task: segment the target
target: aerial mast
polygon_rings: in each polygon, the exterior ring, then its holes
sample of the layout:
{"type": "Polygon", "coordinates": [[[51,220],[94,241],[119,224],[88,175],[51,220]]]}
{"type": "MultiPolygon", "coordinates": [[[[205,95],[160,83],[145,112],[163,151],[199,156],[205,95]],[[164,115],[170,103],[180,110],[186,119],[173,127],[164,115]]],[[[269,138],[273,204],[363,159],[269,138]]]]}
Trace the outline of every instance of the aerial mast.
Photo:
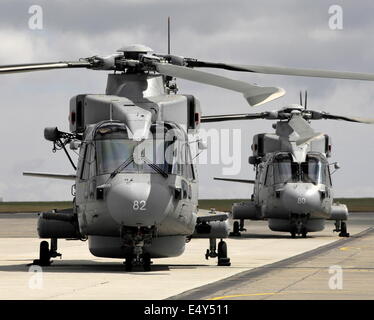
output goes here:
{"type": "Polygon", "coordinates": [[[168,53],[170,56],[171,51],[170,44],[170,15],[168,18],[168,53]]]}

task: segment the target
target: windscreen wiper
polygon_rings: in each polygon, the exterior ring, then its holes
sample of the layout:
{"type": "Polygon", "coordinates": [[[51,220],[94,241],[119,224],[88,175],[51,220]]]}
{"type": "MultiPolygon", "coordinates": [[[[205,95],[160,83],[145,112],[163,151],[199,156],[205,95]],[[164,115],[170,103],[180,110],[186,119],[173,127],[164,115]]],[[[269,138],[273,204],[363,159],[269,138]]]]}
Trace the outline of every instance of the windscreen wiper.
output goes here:
{"type": "Polygon", "coordinates": [[[166,172],[158,166],[150,161],[150,160],[145,157],[143,157],[144,162],[155,171],[160,174],[165,178],[168,178],[168,173],[166,172]]]}
{"type": "Polygon", "coordinates": [[[112,179],[119,173],[123,170],[134,161],[134,160],[133,156],[131,156],[110,174],[110,176],[106,183],[107,183],[112,179]]]}

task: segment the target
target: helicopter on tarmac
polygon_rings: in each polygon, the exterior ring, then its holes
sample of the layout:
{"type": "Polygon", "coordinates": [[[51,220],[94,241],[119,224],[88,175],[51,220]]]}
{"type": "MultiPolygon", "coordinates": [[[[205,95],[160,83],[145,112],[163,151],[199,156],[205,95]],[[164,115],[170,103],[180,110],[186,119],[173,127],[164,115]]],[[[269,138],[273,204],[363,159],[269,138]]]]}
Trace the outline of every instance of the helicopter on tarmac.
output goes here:
{"type": "Polygon", "coordinates": [[[168,54],[162,55],[153,53],[152,49],[142,45],[129,45],[108,56],[93,56],[76,61],[23,64],[0,66],[0,74],[59,69],[81,68],[110,71],[105,94],[81,94],[70,99],[70,132],[61,132],[56,127],[44,129],[45,138],[53,142],[55,150],[63,149],[72,164],[75,174],[23,173],[30,176],[73,180],[73,209],[40,213],[38,224],[39,238],[51,239],[51,245],[46,241],[41,241],[39,255],[34,264],[49,265],[53,257],[61,256],[57,251],[57,239],[88,240],[89,249],[94,256],[125,259],[126,270],[131,270],[134,264],[142,264],[145,270],[150,270],[151,258],[171,257],[182,254],[186,242],[193,238],[210,238],[210,245],[204,257],[218,257],[218,265],[230,265],[226,244],[222,239],[229,235],[228,217],[227,213],[202,215],[198,211],[198,192],[197,173],[191,159],[190,144],[195,143],[204,148],[196,135],[201,119],[201,111],[198,99],[191,95],[178,94],[174,77],[214,86],[242,93],[249,105],[256,106],[280,97],[286,92],[278,87],[263,87],[194,69],[198,67],[208,67],[251,72],[370,80],[374,80],[374,75],[330,71],[233,65],[208,62],[168,54]],[[69,143],[71,149],[79,149],[79,159],[76,167],[66,148],[69,143]],[[217,247],[215,239],[221,239],[217,247]]]}
{"type": "Polygon", "coordinates": [[[141,45],[131,45],[120,49],[116,54],[105,57],[95,56],[78,61],[5,66],[0,66],[0,73],[11,73],[66,68],[87,68],[97,70],[114,70],[108,77],[106,94],[82,94],[71,98],[69,119],[70,132],[60,132],[57,127],[45,128],[44,135],[46,139],[53,142],[54,150],[63,149],[76,173],[67,175],[50,173],[24,172],[28,176],[73,180],[73,209],[41,213],[38,222],[38,233],[40,238],[51,239],[51,245],[46,241],[41,241],[39,257],[33,264],[50,265],[51,258],[62,256],[57,251],[57,239],[88,239],[90,253],[100,257],[125,258],[126,270],[130,271],[134,265],[143,265],[145,270],[150,270],[151,258],[171,257],[182,254],[186,242],[193,238],[209,238],[210,245],[204,257],[218,257],[218,265],[230,265],[226,244],[222,239],[229,235],[228,217],[226,213],[202,215],[198,210],[198,182],[196,169],[192,162],[190,145],[195,142],[203,149],[197,135],[201,112],[199,102],[194,96],[177,94],[177,87],[172,77],[179,72],[178,77],[225,88],[243,93],[249,103],[255,105],[274,99],[284,94],[283,89],[261,87],[173,64],[175,57],[154,55],[151,48],[141,45]],[[67,145],[74,150],[79,150],[79,160],[76,166],[66,149],[67,145]],[[221,239],[217,247],[215,239],[221,239]]]}
{"type": "Polygon", "coordinates": [[[295,104],[284,107],[280,110],[250,114],[243,114],[202,117],[202,122],[210,122],[261,119],[278,120],[273,126],[275,133],[266,133],[256,134],[253,138],[252,150],[253,154],[249,159],[249,163],[255,166],[255,180],[234,179],[226,178],[213,178],[217,180],[254,184],[254,190],[250,201],[234,203],[232,207],[232,218],[240,221],[234,221],[232,236],[240,236],[240,231],[245,231],[244,224],[244,219],[257,220],[267,220],[269,227],[272,231],[290,232],[293,239],[297,234],[305,238],[308,232],[314,232],[324,230],[325,220],[335,220],[335,229],[341,237],[349,237],[346,222],[348,218],[348,210],[346,205],[333,202],[332,184],[330,166],[335,166],[335,171],[340,168],[337,162],[329,164],[328,159],[331,155],[331,140],[328,135],[314,131],[310,125],[311,120],[327,119],[332,120],[341,120],[359,123],[374,123],[374,119],[367,119],[351,118],[307,109],[307,92],[305,92],[305,103],[302,107],[302,97],[300,92],[300,105],[295,104]]]}

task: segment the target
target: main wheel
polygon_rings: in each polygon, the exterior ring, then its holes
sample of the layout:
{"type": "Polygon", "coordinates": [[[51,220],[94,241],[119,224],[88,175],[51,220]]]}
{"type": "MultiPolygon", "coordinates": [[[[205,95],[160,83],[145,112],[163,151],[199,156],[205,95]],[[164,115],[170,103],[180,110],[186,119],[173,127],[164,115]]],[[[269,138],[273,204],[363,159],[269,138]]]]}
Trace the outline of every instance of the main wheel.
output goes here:
{"type": "Polygon", "coordinates": [[[233,224],[233,232],[237,234],[239,233],[239,229],[240,225],[239,227],[239,222],[237,221],[236,220],[233,224]]]}
{"type": "Polygon", "coordinates": [[[222,239],[218,244],[218,266],[229,266],[231,265],[230,260],[227,256],[227,244],[222,239]]]}
{"type": "Polygon", "coordinates": [[[296,238],[297,232],[297,226],[295,225],[291,225],[291,231],[290,229],[291,237],[292,238],[296,238]]]}
{"type": "Polygon", "coordinates": [[[223,258],[227,258],[227,246],[226,242],[225,242],[221,240],[218,245],[218,259],[223,258]]]}
{"type": "Polygon", "coordinates": [[[51,255],[50,257],[49,243],[47,241],[43,241],[40,243],[39,258],[39,264],[42,266],[48,266],[51,264],[50,259],[51,255]]]}
{"type": "Polygon", "coordinates": [[[345,222],[341,222],[341,231],[339,235],[341,237],[349,237],[350,235],[351,234],[347,233],[347,227],[345,222]]]}
{"type": "Polygon", "coordinates": [[[238,221],[234,221],[233,226],[233,230],[230,234],[230,236],[238,236],[242,235],[240,233],[240,226],[238,221]]]}

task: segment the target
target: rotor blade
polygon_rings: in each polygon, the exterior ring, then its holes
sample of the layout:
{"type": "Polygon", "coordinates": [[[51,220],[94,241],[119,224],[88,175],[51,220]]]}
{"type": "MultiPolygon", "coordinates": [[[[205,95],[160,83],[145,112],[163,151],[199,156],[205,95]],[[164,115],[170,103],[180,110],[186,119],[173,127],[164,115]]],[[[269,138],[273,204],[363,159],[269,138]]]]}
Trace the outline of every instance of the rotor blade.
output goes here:
{"type": "Polygon", "coordinates": [[[45,178],[57,179],[68,180],[75,180],[76,176],[75,174],[62,174],[48,173],[30,172],[23,172],[23,175],[26,176],[36,177],[45,178]]]}
{"type": "Polygon", "coordinates": [[[212,122],[230,121],[237,120],[242,120],[261,119],[265,119],[268,114],[268,112],[263,112],[263,113],[243,114],[222,115],[204,116],[201,117],[201,123],[212,122]]]}
{"type": "Polygon", "coordinates": [[[306,136],[299,138],[296,142],[297,145],[299,146],[303,144],[308,143],[315,139],[319,138],[324,135],[323,133],[319,133],[315,132],[314,134],[310,136],[306,136]]]}
{"type": "Polygon", "coordinates": [[[253,180],[237,179],[224,178],[220,178],[214,177],[214,180],[219,180],[224,181],[235,182],[242,183],[253,184],[256,182],[253,180]]]}
{"type": "Polygon", "coordinates": [[[352,122],[370,124],[374,124],[374,119],[360,118],[354,118],[342,116],[327,114],[328,113],[324,114],[321,116],[325,119],[336,120],[340,120],[352,122]]]}
{"type": "Polygon", "coordinates": [[[244,65],[232,64],[198,61],[191,59],[187,59],[187,65],[190,67],[197,67],[216,68],[229,70],[233,71],[237,71],[257,73],[267,74],[288,75],[293,76],[316,77],[327,78],[346,79],[357,80],[374,81],[374,74],[370,73],[343,72],[339,71],[327,70],[310,69],[296,68],[282,67],[266,66],[244,65]]]}
{"type": "Polygon", "coordinates": [[[205,72],[199,71],[186,67],[163,63],[154,62],[153,64],[158,72],[162,74],[174,77],[219,87],[242,93],[251,106],[256,106],[283,96],[285,92],[282,88],[272,87],[262,87],[249,84],[245,82],[205,72]]]}
{"type": "Polygon", "coordinates": [[[296,132],[299,137],[296,141],[296,143],[298,146],[311,141],[323,135],[322,133],[318,133],[313,130],[307,121],[302,118],[302,116],[293,116],[289,122],[288,123],[289,126],[296,132]]]}
{"type": "Polygon", "coordinates": [[[27,72],[47,70],[55,69],[70,68],[88,68],[92,66],[92,64],[86,61],[74,61],[70,62],[58,62],[40,63],[24,64],[6,65],[0,66],[0,74],[15,73],[27,72]]]}

